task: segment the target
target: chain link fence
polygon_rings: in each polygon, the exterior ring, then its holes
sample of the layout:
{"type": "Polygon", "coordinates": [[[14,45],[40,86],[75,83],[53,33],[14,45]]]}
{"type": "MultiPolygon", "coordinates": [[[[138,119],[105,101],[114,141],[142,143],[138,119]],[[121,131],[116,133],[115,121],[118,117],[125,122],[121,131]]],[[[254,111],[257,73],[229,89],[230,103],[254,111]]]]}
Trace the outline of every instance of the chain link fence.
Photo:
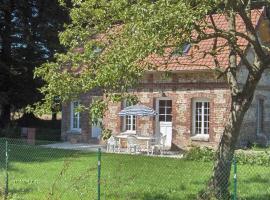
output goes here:
{"type": "Polygon", "coordinates": [[[0,139],[0,150],[1,158],[0,193],[2,199],[34,200],[49,199],[95,199],[97,195],[96,189],[97,173],[97,152],[87,152],[83,151],[48,148],[43,141],[36,141],[35,144],[29,144],[26,140],[0,139]]]}
{"type": "MultiPolygon", "coordinates": [[[[150,156],[138,154],[108,153],[95,151],[58,149],[48,147],[46,142],[36,141],[35,144],[30,144],[25,140],[19,140],[2,138],[0,141],[0,199],[40,200],[45,199],[82,200],[86,199],[95,200],[174,200],[196,199],[198,194],[202,191],[207,192],[205,189],[212,175],[213,165],[213,161],[190,160],[183,158],[171,158],[164,156],[150,156]]],[[[229,191],[232,199],[261,200],[270,200],[270,169],[268,165],[260,164],[242,164],[238,164],[232,165],[229,182],[229,191]],[[234,174],[237,169],[237,175],[234,174]]]]}

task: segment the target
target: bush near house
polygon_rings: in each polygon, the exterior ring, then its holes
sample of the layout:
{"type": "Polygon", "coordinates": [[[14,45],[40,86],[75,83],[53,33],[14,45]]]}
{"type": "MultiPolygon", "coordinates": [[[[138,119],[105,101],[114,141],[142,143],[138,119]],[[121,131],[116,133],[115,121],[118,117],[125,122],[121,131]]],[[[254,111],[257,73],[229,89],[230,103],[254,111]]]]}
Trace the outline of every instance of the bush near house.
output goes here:
{"type": "MultiPolygon", "coordinates": [[[[270,166],[270,149],[265,147],[263,152],[261,147],[260,150],[255,150],[258,148],[253,148],[255,149],[247,150],[237,150],[235,154],[235,158],[238,163],[241,164],[247,164],[265,166],[270,166]]],[[[186,160],[201,161],[205,161],[209,162],[214,160],[215,153],[213,149],[206,147],[193,147],[186,153],[184,157],[186,160]]]]}

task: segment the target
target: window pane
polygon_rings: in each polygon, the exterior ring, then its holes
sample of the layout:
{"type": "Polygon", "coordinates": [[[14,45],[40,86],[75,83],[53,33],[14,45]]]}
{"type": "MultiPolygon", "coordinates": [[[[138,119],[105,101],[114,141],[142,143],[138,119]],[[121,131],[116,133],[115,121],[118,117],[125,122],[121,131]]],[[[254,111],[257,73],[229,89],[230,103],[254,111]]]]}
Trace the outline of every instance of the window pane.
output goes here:
{"type": "Polygon", "coordinates": [[[80,114],[77,110],[79,106],[79,102],[75,101],[77,102],[72,102],[72,117],[71,115],[72,119],[72,127],[70,128],[77,129],[81,127],[80,124],[80,114]]]}
{"type": "Polygon", "coordinates": [[[135,116],[131,116],[133,117],[133,130],[136,130],[136,117],[135,116]]]}
{"type": "Polygon", "coordinates": [[[165,107],[166,103],[166,100],[159,100],[159,106],[162,107],[160,106],[165,107]]]}
{"type": "Polygon", "coordinates": [[[159,121],[165,121],[165,115],[159,115],[159,121]]]}
{"type": "Polygon", "coordinates": [[[159,114],[165,114],[165,107],[159,107],[159,114]]]}
{"type": "Polygon", "coordinates": [[[195,102],[195,117],[193,119],[195,120],[194,124],[195,134],[209,134],[209,102],[201,101],[203,102],[195,102]]]}
{"type": "Polygon", "coordinates": [[[167,122],[171,122],[172,120],[172,115],[166,115],[166,120],[167,122]]]}
{"type": "Polygon", "coordinates": [[[81,128],[81,115],[82,114],[78,113],[79,117],[78,115],[78,122],[79,126],[77,127],[81,128]]]}
{"type": "Polygon", "coordinates": [[[167,114],[171,114],[172,112],[172,108],[167,108],[166,113],[167,114]]]}
{"type": "Polygon", "coordinates": [[[166,103],[167,107],[172,107],[172,100],[167,100],[166,103]]]}
{"type": "Polygon", "coordinates": [[[131,116],[126,116],[126,130],[130,130],[131,129],[131,125],[130,127],[131,123],[131,116]]]}
{"type": "Polygon", "coordinates": [[[136,117],[131,115],[132,116],[128,116],[124,117],[126,118],[125,122],[126,120],[126,128],[125,126],[126,130],[132,131],[130,130],[136,130],[136,117]]]}
{"type": "Polygon", "coordinates": [[[77,121],[77,119],[75,115],[73,118],[73,127],[71,128],[78,128],[77,121]]]}
{"type": "Polygon", "coordinates": [[[261,99],[258,101],[258,111],[257,109],[258,114],[257,118],[258,122],[258,133],[262,133],[263,131],[264,114],[264,101],[265,100],[261,99]]]}

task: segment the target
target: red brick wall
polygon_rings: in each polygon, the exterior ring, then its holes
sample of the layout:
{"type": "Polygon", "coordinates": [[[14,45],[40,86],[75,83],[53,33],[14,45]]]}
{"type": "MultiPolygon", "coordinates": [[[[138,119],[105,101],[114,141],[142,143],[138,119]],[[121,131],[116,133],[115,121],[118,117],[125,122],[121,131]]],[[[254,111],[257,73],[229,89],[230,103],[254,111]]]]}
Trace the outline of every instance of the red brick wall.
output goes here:
{"type": "MultiPolygon", "coordinates": [[[[200,84],[192,79],[192,83],[189,82],[183,83],[183,75],[179,76],[175,73],[167,82],[163,80],[161,84],[157,78],[160,76],[154,76],[150,74],[145,77],[145,80],[142,84],[142,86],[132,91],[138,98],[141,104],[151,107],[155,109],[156,99],[165,96],[172,100],[172,113],[173,117],[172,119],[173,129],[172,142],[174,147],[185,148],[192,144],[208,145],[215,146],[219,140],[221,134],[223,130],[225,120],[227,113],[229,103],[229,92],[225,84],[221,82],[216,82],[214,79],[210,80],[208,74],[201,74],[200,84]],[[192,100],[196,98],[207,98],[210,102],[210,133],[209,142],[191,141],[192,119],[192,100]],[[203,77],[208,76],[203,81],[203,77]]],[[[121,109],[121,103],[115,103],[110,105],[104,119],[104,126],[113,131],[113,134],[119,134],[121,131],[121,122],[120,118],[117,114],[121,109]]],[[[154,117],[137,117],[137,132],[141,133],[145,131],[151,134],[155,134],[156,123],[154,117]]]]}
{"type": "MultiPolygon", "coordinates": [[[[132,93],[138,96],[140,103],[155,109],[156,99],[165,96],[171,99],[173,107],[172,112],[173,117],[172,120],[173,127],[172,139],[173,147],[182,148],[186,148],[191,145],[213,146],[214,147],[218,144],[221,135],[224,129],[230,106],[230,92],[223,80],[216,80],[214,74],[209,72],[191,73],[187,73],[181,72],[181,74],[174,74],[166,80],[160,80],[160,75],[147,74],[138,88],[131,90],[132,93]],[[209,141],[196,141],[192,140],[192,101],[197,98],[207,98],[210,103],[210,128],[209,141]]],[[[63,104],[62,135],[63,139],[74,140],[81,142],[89,142],[91,139],[91,125],[89,122],[89,113],[82,113],[82,129],[81,133],[77,134],[70,132],[70,104],[63,104]]],[[[122,131],[123,119],[117,115],[122,108],[121,103],[110,103],[104,117],[103,121],[104,127],[112,130],[113,134],[118,134],[122,131]]],[[[256,139],[256,105],[253,103],[246,116],[241,131],[241,139],[247,139],[251,138],[256,139]]],[[[265,133],[269,138],[270,128],[270,87],[265,87],[259,86],[254,97],[263,95],[266,97],[265,114],[265,133]]],[[[137,117],[137,131],[142,134],[146,132],[153,135],[156,131],[156,122],[154,117],[137,117]]],[[[89,93],[81,96],[81,100],[85,106],[90,105],[93,94],[89,93]]]]}

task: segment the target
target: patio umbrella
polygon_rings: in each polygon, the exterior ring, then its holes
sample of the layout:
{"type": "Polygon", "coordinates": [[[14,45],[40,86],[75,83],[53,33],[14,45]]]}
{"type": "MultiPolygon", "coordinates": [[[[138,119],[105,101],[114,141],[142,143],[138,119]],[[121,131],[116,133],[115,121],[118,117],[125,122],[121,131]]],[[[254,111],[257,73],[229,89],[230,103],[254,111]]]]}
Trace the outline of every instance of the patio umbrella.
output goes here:
{"type": "Polygon", "coordinates": [[[151,108],[144,105],[136,104],[137,105],[130,106],[125,108],[118,113],[121,116],[127,116],[131,115],[138,116],[153,116],[157,115],[157,112],[151,108]]]}

